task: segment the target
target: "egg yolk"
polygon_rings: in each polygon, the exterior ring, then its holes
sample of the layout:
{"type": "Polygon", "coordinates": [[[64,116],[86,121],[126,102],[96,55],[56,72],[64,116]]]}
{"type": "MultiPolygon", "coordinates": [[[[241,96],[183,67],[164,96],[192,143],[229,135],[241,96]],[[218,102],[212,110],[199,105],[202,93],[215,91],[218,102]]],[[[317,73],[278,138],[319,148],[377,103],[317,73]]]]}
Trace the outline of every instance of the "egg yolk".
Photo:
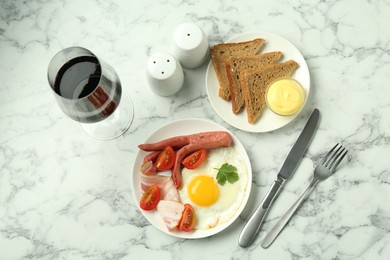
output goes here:
{"type": "Polygon", "coordinates": [[[216,183],[210,176],[204,175],[199,175],[195,177],[194,177],[190,183],[189,183],[187,191],[188,191],[189,198],[196,204],[204,207],[209,206],[213,204],[218,200],[219,194],[219,189],[216,183]]]}

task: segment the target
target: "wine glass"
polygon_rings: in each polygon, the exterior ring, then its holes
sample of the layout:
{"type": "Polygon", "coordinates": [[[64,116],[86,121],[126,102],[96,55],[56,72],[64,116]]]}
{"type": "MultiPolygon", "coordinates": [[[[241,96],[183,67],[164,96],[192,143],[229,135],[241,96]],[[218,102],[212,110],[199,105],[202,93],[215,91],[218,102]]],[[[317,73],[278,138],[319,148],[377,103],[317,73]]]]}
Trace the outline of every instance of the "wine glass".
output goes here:
{"type": "Polygon", "coordinates": [[[71,47],[62,50],[55,55],[50,62],[48,69],[48,80],[56,98],[56,100],[63,112],[72,119],[78,121],[86,132],[93,137],[98,139],[105,140],[112,139],[121,136],[130,127],[134,115],[132,102],[129,96],[122,94],[122,87],[118,76],[112,67],[100,59],[87,49],[80,47],[71,47]]]}

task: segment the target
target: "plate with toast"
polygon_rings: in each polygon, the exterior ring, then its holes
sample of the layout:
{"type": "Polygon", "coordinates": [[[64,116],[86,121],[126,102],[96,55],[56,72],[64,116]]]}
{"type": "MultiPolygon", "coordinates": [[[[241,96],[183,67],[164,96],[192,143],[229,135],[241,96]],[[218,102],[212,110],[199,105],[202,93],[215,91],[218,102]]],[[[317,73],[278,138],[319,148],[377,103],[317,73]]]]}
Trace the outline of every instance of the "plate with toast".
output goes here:
{"type": "Polygon", "coordinates": [[[211,59],[206,72],[206,89],[211,105],[216,112],[224,121],[237,128],[249,132],[259,133],[276,130],[286,125],[297,117],[301,110],[291,116],[280,116],[271,111],[266,105],[265,96],[268,85],[279,78],[290,77],[296,80],[302,85],[306,97],[304,103],[306,103],[310,90],[310,76],[307,64],[302,54],[294,45],[282,37],[268,32],[250,32],[233,37],[224,43],[211,46],[210,51],[211,59]]]}

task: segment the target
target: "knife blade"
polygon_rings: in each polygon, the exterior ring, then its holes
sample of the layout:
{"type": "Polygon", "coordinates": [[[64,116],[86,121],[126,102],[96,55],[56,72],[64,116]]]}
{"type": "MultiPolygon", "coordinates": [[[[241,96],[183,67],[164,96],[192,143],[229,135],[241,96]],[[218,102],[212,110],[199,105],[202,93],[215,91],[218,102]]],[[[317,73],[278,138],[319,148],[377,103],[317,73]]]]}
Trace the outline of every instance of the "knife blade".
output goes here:
{"type": "Polygon", "coordinates": [[[290,151],[283,164],[277,176],[277,178],[272,185],[265,197],[261,203],[248,220],[240,234],[239,239],[239,245],[242,247],[249,247],[254,241],[261,228],[264,219],[269,209],[274,201],[278,196],[285,182],[292,176],[300,162],[314,134],[318,124],[320,114],[319,110],[315,108],[300,135],[290,151]]]}

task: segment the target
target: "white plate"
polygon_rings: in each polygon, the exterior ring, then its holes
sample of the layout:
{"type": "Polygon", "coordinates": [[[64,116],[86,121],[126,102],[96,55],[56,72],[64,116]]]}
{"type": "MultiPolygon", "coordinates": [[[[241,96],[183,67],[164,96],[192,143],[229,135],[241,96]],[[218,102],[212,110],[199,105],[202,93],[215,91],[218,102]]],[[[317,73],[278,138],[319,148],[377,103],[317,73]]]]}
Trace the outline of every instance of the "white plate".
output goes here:
{"type": "MultiPolygon", "coordinates": [[[[159,214],[155,211],[145,211],[139,208],[140,210],[147,220],[158,229],[172,236],[183,238],[196,239],[210,236],[220,232],[229,226],[240,215],[246,204],[251,190],[252,178],[252,173],[250,161],[245,149],[239,140],[230,132],[225,128],[213,122],[207,120],[191,118],[193,119],[185,119],[174,121],[165,125],[158,129],[147,138],[143,143],[153,143],[171,137],[182,135],[193,134],[201,132],[214,131],[224,131],[229,132],[233,139],[234,148],[238,151],[244,160],[247,166],[248,180],[247,187],[243,201],[238,210],[235,214],[232,219],[225,223],[209,230],[195,230],[192,232],[180,232],[182,231],[171,232],[167,229],[159,214]]],[[[137,154],[133,166],[132,185],[133,195],[136,203],[139,207],[139,202],[142,195],[140,180],[140,169],[144,156],[148,154],[148,153],[141,150],[137,154]]]]}
{"type": "MultiPolygon", "coordinates": [[[[269,132],[281,128],[296,118],[300,111],[292,116],[279,116],[267,108],[264,109],[261,116],[255,124],[248,123],[247,116],[245,109],[238,114],[237,115],[232,112],[231,102],[224,100],[218,96],[219,85],[218,80],[213,66],[210,60],[206,74],[206,90],[212,106],[218,115],[229,124],[239,129],[250,132],[269,132]]],[[[296,61],[299,65],[299,67],[292,76],[294,78],[300,82],[305,90],[306,96],[305,103],[309,96],[310,86],[310,74],[305,59],[296,47],[288,41],[277,35],[264,32],[252,32],[236,36],[226,42],[232,43],[252,40],[256,38],[262,38],[266,40],[261,52],[281,51],[283,54],[282,62],[292,59],[296,61]]]]}

